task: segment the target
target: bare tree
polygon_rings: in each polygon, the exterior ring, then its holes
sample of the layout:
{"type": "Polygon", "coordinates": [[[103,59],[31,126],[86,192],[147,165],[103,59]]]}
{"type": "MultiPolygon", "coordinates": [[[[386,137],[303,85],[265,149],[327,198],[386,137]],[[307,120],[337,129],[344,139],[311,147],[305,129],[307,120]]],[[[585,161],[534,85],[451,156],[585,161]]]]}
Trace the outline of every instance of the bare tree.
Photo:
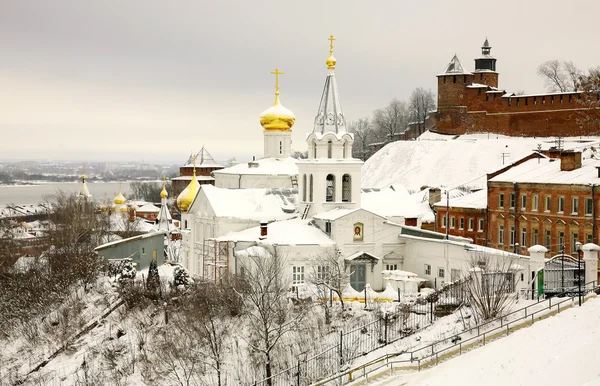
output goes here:
{"type": "Polygon", "coordinates": [[[412,93],[409,102],[410,115],[412,120],[417,125],[419,134],[422,134],[425,130],[426,120],[430,112],[434,110],[436,106],[433,92],[430,90],[426,90],[422,87],[417,87],[412,93]]]}
{"type": "Polygon", "coordinates": [[[394,97],[386,107],[374,111],[373,116],[373,122],[377,135],[385,142],[389,142],[394,141],[396,136],[405,130],[409,120],[409,115],[406,103],[395,98],[394,97]]]}
{"type": "Polygon", "coordinates": [[[572,61],[556,60],[550,60],[541,64],[537,69],[538,75],[544,79],[547,90],[551,92],[568,92],[576,89],[578,80],[582,73],[573,63],[572,61]]]}
{"type": "Polygon", "coordinates": [[[350,132],[354,134],[353,156],[362,160],[366,162],[368,151],[368,146],[372,138],[374,133],[369,121],[369,118],[365,117],[366,118],[361,118],[354,122],[350,123],[349,128],[350,132]]]}
{"type": "Polygon", "coordinates": [[[465,282],[467,295],[473,308],[475,317],[481,321],[483,321],[502,316],[508,311],[515,300],[514,292],[516,283],[515,274],[519,269],[516,258],[506,255],[497,256],[481,253],[471,256],[467,263],[468,269],[464,276],[468,279],[465,282]]]}
{"type": "MultiPolygon", "coordinates": [[[[146,201],[151,202],[157,203],[161,201],[160,194],[162,190],[163,186],[163,182],[143,182],[135,181],[130,183],[131,193],[130,198],[142,199],[146,201]]],[[[170,181],[166,181],[166,188],[168,192],[172,192],[172,187],[170,181]]]]}
{"type": "Polygon", "coordinates": [[[576,89],[581,92],[581,97],[578,101],[582,104],[585,109],[580,112],[577,118],[578,124],[588,133],[600,133],[600,66],[598,66],[589,70],[587,75],[581,75],[578,80],[576,89]]]}
{"type": "Polygon", "coordinates": [[[330,299],[337,296],[341,304],[342,311],[344,308],[344,303],[342,295],[343,289],[349,281],[350,273],[346,271],[345,262],[338,248],[332,247],[316,257],[312,264],[311,270],[307,277],[307,282],[313,285],[317,288],[317,296],[319,303],[325,309],[326,325],[331,322],[330,308],[331,304],[330,299]]]}
{"type": "Polygon", "coordinates": [[[242,264],[245,273],[244,288],[245,298],[249,306],[247,317],[251,334],[247,341],[252,349],[263,356],[265,373],[268,385],[272,384],[271,378],[274,366],[274,350],[287,333],[296,329],[303,316],[303,312],[297,312],[291,305],[288,299],[289,278],[285,276],[286,260],[274,247],[263,247],[254,247],[252,252],[247,254],[247,258],[242,264]]]}

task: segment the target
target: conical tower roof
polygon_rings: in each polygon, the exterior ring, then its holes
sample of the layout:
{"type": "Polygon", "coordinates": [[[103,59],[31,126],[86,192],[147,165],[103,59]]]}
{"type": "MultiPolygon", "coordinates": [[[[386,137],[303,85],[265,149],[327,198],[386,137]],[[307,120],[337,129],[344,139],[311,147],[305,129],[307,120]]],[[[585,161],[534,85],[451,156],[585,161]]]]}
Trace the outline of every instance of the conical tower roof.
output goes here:
{"type": "Polygon", "coordinates": [[[317,113],[315,117],[313,132],[323,134],[330,132],[337,134],[346,132],[346,121],[341,106],[335,75],[335,66],[337,62],[333,57],[333,43],[334,37],[330,35],[330,55],[326,62],[329,72],[326,78],[324,87],[321,99],[317,113]]]}
{"type": "Polygon", "coordinates": [[[444,72],[444,74],[464,74],[466,73],[456,54],[455,54],[447,66],[444,72]]]}

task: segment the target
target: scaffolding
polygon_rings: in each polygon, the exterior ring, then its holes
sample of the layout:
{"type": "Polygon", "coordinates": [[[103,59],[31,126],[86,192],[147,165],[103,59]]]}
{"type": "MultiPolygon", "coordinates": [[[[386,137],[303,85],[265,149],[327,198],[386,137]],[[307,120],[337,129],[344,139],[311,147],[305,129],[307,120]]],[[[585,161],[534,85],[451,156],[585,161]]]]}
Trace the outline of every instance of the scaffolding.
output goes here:
{"type": "Polygon", "coordinates": [[[208,281],[220,282],[229,275],[229,257],[230,247],[228,241],[218,241],[214,239],[205,239],[203,245],[203,278],[208,281]]]}

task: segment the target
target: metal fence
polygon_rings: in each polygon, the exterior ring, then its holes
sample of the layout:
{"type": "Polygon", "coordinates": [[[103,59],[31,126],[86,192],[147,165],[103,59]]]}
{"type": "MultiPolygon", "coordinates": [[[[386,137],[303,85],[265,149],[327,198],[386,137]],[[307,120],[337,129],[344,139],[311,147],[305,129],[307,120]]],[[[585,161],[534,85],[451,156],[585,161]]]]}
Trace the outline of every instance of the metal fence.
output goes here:
{"type": "Polygon", "coordinates": [[[254,382],[254,386],[268,386],[309,385],[317,381],[331,376],[349,367],[354,360],[382,347],[408,336],[429,326],[439,317],[449,314],[468,300],[466,288],[466,280],[446,287],[438,292],[433,292],[427,296],[413,299],[402,299],[406,302],[397,303],[394,311],[390,313],[383,313],[374,320],[361,326],[346,332],[340,331],[337,343],[326,348],[319,352],[298,360],[296,365],[276,373],[269,378],[254,382]]]}

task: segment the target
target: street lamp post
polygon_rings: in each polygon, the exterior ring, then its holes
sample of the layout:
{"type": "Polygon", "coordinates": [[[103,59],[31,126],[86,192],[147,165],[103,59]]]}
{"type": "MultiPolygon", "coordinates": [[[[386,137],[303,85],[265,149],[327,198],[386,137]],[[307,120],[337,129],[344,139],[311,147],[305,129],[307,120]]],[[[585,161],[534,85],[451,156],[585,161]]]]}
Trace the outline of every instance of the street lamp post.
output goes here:
{"type": "Polygon", "coordinates": [[[582,243],[578,241],[575,244],[577,250],[578,256],[578,294],[579,306],[583,305],[582,304],[581,282],[581,249],[582,243]]]}

